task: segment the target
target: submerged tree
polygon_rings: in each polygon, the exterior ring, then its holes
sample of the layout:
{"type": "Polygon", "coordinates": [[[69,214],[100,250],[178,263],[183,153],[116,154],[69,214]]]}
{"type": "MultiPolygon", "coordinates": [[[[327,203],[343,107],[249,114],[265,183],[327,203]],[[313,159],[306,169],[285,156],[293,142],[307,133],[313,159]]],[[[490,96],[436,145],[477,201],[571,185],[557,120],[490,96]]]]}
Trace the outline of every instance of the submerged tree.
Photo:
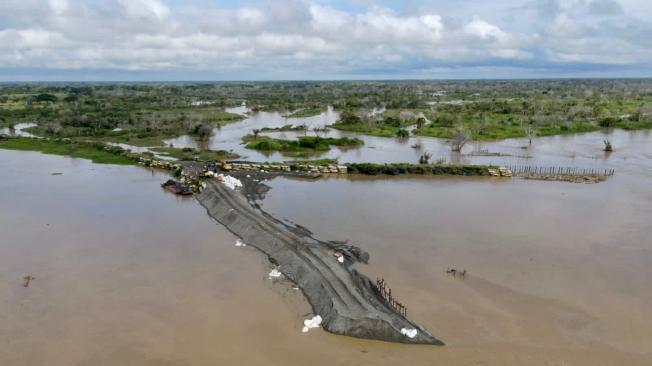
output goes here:
{"type": "Polygon", "coordinates": [[[255,140],[256,139],[259,137],[259,136],[261,132],[261,129],[253,129],[252,132],[255,140]]]}
{"type": "Polygon", "coordinates": [[[195,132],[198,137],[202,140],[208,140],[212,134],[213,129],[212,125],[204,123],[200,124],[195,127],[195,132]]]}
{"type": "Polygon", "coordinates": [[[428,153],[429,152],[425,152],[420,156],[419,160],[419,164],[423,164],[424,165],[429,164],[430,159],[432,158],[432,154],[428,153]]]}
{"type": "Polygon", "coordinates": [[[461,152],[463,148],[471,139],[469,132],[462,126],[457,126],[451,140],[451,147],[452,151],[457,152],[461,152]]]}
{"type": "Polygon", "coordinates": [[[424,127],[426,123],[426,119],[423,117],[418,117],[416,121],[416,128],[419,129],[423,128],[424,127]]]}
{"type": "Polygon", "coordinates": [[[403,139],[409,138],[410,134],[408,130],[404,129],[399,129],[396,133],[396,137],[403,139]]]}
{"type": "Polygon", "coordinates": [[[528,138],[530,146],[532,144],[532,140],[536,137],[537,132],[536,131],[533,127],[532,125],[528,125],[525,132],[528,138]]]}
{"type": "Polygon", "coordinates": [[[611,140],[606,139],[604,141],[603,139],[604,147],[604,151],[607,152],[613,152],[613,147],[610,141],[611,140]]]}

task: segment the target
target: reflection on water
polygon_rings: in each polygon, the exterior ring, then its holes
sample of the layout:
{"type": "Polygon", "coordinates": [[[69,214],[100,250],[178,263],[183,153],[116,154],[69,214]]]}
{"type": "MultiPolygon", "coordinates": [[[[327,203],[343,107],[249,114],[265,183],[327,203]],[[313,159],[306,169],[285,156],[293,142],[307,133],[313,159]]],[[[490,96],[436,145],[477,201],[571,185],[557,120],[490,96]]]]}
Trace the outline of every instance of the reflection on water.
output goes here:
{"type": "Polygon", "coordinates": [[[136,153],[152,153],[157,159],[164,160],[169,160],[172,161],[178,159],[171,157],[159,154],[151,150],[151,148],[132,145],[121,143],[107,142],[106,144],[113,146],[117,146],[129,151],[136,153]]]}
{"type": "Polygon", "coordinates": [[[28,137],[36,137],[36,136],[32,134],[25,131],[23,130],[25,129],[37,126],[37,124],[35,123],[19,123],[15,125],[14,124],[13,128],[0,128],[0,134],[4,134],[13,136],[28,137]]]}
{"type": "MultiPolygon", "coordinates": [[[[281,160],[284,158],[279,154],[273,154],[269,157],[263,154],[253,150],[246,149],[242,142],[242,137],[248,134],[251,134],[254,129],[271,128],[275,128],[290,124],[296,126],[301,125],[305,125],[310,129],[323,126],[334,123],[339,119],[339,113],[329,106],[326,112],[312,117],[288,118],[279,112],[258,112],[251,114],[245,119],[239,122],[228,124],[219,128],[214,129],[213,135],[208,142],[207,147],[213,150],[231,150],[248,159],[261,161],[270,160],[281,160]]],[[[165,140],[165,144],[171,144],[176,147],[184,147],[199,148],[198,144],[196,140],[189,136],[181,136],[173,139],[165,140]]]]}
{"type": "Polygon", "coordinates": [[[244,101],[241,106],[236,107],[226,108],[225,109],[226,112],[231,113],[245,115],[249,113],[251,111],[250,110],[244,101]]]}
{"type": "MultiPolygon", "coordinates": [[[[616,167],[616,175],[604,183],[592,185],[500,179],[405,177],[390,179],[326,179],[311,182],[278,178],[266,184],[273,186],[262,206],[269,211],[310,228],[321,238],[347,240],[371,252],[371,265],[358,267],[371,277],[384,277],[413,318],[449,344],[443,348],[399,345],[334,336],[321,331],[301,334],[301,323],[311,312],[300,293],[285,285],[268,281],[269,263],[250,247],[235,248],[235,237],[211,221],[195,200],[178,198],[162,191],[158,184],[168,177],[142,168],[92,164],[84,160],[0,150],[0,326],[0,364],[16,366],[49,365],[306,365],[400,364],[427,365],[649,365],[652,360],[652,250],[650,246],[652,207],[652,146],[650,133],[614,131],[609,136],[617,151],[607,156],[601,150],[602,134],[538,138],[527,161],[548,165],[594,165],[616,167]],[[445,269],[452,266],[469,270],[465,280],[446,276],[445,269]],[[26,274],[36,277],[28,289],[21,286],[26,274]]],[[[525,141],[513,140],[485,145],[490,151],[520,152],[525,141]]],[[[517,158],[461,157],[475,161],[517,158]]]]}
{"type": "MultiPolygon", "coordinates": [[[[327,132],[318,134],[324,137],[357,137],[365,141],[365,145],[356,149],[333,149],[320,157],[338,158],[340,162],[400,162],[417,163],[422,153],[430,152],[433,161],[440,160],[454,163],[516,165],[606,167],[615,168],[621,167],[629,159],[649,158],[652,153],[649,147],[651,139],[651,131],[634,131],[616,130],[570,135],[565,135],[536,138],[531,146],[526,139],[510,139],[499,141],[469,143],[463,150],[463,154],[453,153],[447,140],[427,137],[412,137],[408,139],[387,138],[367,136],[332,129],[327,132]],[[606,154],[602,151],[604,138],[610,139],[618,154],[606,154]],[[501,156],[472,156],[473,152],[483,150],[501,156]]],[[[276,132],[267,135],[280,138],[295,138],[303,133],[291,132],[276,132]]],[[[282,157],[272,156],[276,158],[283,159],[282,157]]]]}
{"type": "MultiPolygon", "coordinates": [[[[335,178],[313,182],[279,178],[269,183],[272,189],[262,203],[263,208],[276,215],[308,227],[319,236],[340,240],[346,240],[371,252],[371,264],[364,270],[372,277],[384,277],[412,317],[451,344],[489,347],[493,344],[509,344],[513,353],[528,347],[541,347],[558,356],[561,348],[576,356],[563,356],[563,360],[573,359],[583,351],[607,353],[612,357],[637,356],[642,360],[652,361],[649,351],[652,347],[652,252],[649,239],[652,235],[652,188],[649,184],[652,174],[648,160],[645,173],[635,174],[623,173],[603,184],[587,185],[518,180],[410,177],[387,179],[361,178],[357,179],[335,178]],[[468,270],[471,275],[463,280],[443,273],[449,267],[468,270]]],[[[534,355],[529,364],[546,364],[534,355]]],[[[585,360],[577,364],[591,365],[599,361],[597,356],[592,362],[585,360]]],[[[619,363],[603,361],[610,365],[619,363]]]]}
{"type": "MultiPolygon", "coordinates": [[[[308,126],[308,131],[299,131],[269,132],[264,134],[273,138],[294,139],[304,135],[327,137],[356,137],[364,140],[364,146],[357,148],[333,148],[327,152],[314,154],[313,158],[323,158],[336,159],[343,163],[350,162],[368,162],[383,163],[387,162],[416,163],[424,152],[432,153],[432,160],[452,163],[477,164],[524,165],[600,168],[617,168],[627,165],[626,160],[630,158],[649,158],[649,152],[642,152],[649,143],[650,131],[605,130],[597,132],[536,138],[531,145],[525,138],[469,143],[464,149],[462,154],[451,152],[450,144],[444,139],[414,136],[407,139],[376,137],[332,129],[316,132],[312,130],[337,122],[340,114],[329,107],[327,112],[315,117],[289,119],[277,112],[265,112],[253,113],[243,121],[227,125],[215,130],[212,137],[205,146],[211,149],[232,151],[251,161],[284,161],[292,159],[277,152],[262,152],[246,149],[241,138],[256,129],[280,127],[288,124],[308,126]],[[604,138],[609,138],[619,154],[606,154],[602,151],[604,138]],[[474,156],[473,152],[486,151],[492,156],[474,156]]],[[[181,136],[165,142],[176,147],[200,147],[195,139],[190,136],[181,136]]]]}

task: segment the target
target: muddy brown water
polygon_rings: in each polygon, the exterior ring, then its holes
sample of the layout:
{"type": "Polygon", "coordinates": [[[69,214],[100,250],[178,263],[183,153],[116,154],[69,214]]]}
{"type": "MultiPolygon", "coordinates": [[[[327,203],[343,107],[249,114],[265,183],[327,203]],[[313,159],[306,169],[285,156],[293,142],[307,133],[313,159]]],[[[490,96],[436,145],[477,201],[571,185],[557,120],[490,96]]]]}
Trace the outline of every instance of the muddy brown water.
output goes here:
{"type": "Polygon", "coordinates": [[[301,322],[311,313],[308,304],[290,284],[268,280],[269,265],[264,257],[250,248],[235,248],[235,237],[210,219],[194,200],[180,199],[162,191],[158,185],[167,177],[141,168],[91,164],[84,160],[0,150],[0,365],[205,365],[228,364],[257,365],[648,365],[652,363],[652,226],[652,140],[647,133],[615,133],[617,151],[606,158],[595,145],[598,135],[540,139],[534,155],[542,164],[616,166],[617,174],[605,183],[590,185],[516,180],[406,177],[391,179],[327,179],[314,182],[279,178],[267,183],[273,187],[262,204],[267,211],[307,227],[324,239],[347,240],[371,252],[371,264],[359,267],[371,277],[384,276],[398,300],[407,305],[410,317],[447,342],[445,347],[409,346],[335,336],[319,330],[301,334],[301,322]],[[452,266],[470,271],[465,280],[445,275],[445,269],[452,266]],[[35,276],[28,288],[23,287],[23,276],[35,276]]]}

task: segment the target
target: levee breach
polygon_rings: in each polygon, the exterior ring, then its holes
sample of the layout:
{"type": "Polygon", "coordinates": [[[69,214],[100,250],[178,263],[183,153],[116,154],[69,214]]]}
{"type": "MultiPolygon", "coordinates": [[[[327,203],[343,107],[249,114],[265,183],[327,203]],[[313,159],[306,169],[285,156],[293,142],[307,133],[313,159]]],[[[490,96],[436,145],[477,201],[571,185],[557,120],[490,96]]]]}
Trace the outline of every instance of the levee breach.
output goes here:
{"type": "MultiPolygon", "coordinates": [[[[209,181],[202,193],[197,195],[197,199],[207,210],[209,215],[242,239],[246,243],[265,253],[271,260],[279,265],[279,270],[302,290],[312,307],[315,314],[323,318],[322,326],[325,330],[336,334],[368,339],[415,344],[444,345],[441,341],[432,336],[427,330],[412,322],[395,310],[382,296],[373,282],[354,268],[355,262],[366,262],[369,256],[358,248],[340,243],[322,241],[314,238],[303,230],[295,230],[258,208],[239,191],[232,190],[224,185],[215,181],[209,181]],[[339,262],[333,255],[334,251],[344,256],[344,263],[339,262]]],[[[245,186],[249,184],[258,184],[253,182],[245,182],[245,186]]]]}

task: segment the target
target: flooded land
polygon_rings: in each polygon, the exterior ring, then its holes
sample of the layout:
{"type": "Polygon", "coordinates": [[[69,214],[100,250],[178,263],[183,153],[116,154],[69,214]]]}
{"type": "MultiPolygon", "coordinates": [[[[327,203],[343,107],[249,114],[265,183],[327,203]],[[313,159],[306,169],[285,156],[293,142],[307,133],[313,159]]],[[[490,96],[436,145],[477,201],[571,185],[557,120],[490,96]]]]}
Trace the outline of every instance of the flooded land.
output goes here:
{"type": "MultiPolygon", "coordinates": [[[[306,101],[283,108],[284,98],[276,96],[244,103],[247,88],[229,84],[216,102],[208,97],[217,91],[199,88],[170,92],[167,103],[192,103],[193,108],[156,105],[147,113],[146,107],[79,126],[90,118],[56,117],[57,102],[17,109],[0,134],[0,366],[125,365],[133,366],[272,365],[651,365],[652,356],[652,131],[640,124],[652,115],[634,103],[608,104],[613,111],[641,113],[636,121],[628,116],[613,122],[579,114],[574,121],[535,123],[522,127],[491,114],[477,127],[475,111],[460,109],[462,127],[474,131],[457,152],[452,148],[457,132],[447,125],[442,110],[487,102],[453,93],[444,101],[431,102],[434,89],[412,93],[419,107],[376,105],[374,97],[355,99],[367,85],[327,86],[318,108],[306,101]],[[248,228],[231,225],[240,213],[223,198],[220,216],[206,211],[212,186],[238,196],[249,221],[296,244],[293,254],[308,246],[296,238],[313,237],[318,245],[355,246],[370,255],[369,264],[355,263],[343,270],[328,251],[329,263],[313,267],[329,280],[356,281],[359,272],[373,280],[382,278],[391,287],[393,297],[408,308],[404,316],[446,343],[442,346],[403,344],[334,335],[319,327],[303,333],[304,321],[316,315],[306,285],[289,281],[294,273],[274,278],[276,243],[239,243],[252,235],[248,228]],[[563,167],[616,172],[596,185],[502,177],[436,175],[290,174],[228,170],[239,161],[297,163],[308,164],[345,164],[350,163],[406,163],[423,167],[563,167]],[[175,196],[160,186],[169,179],[183,180],[192,168],[210,166],[256,186],[231,190],[212,177],[190,187],[203,193],[188,197],[175,196]],[[314,149],[300,156],[283,151],[248,148],[245,139],[252,138],[295,142],[306,136],[360,139],[362,144],[314,149]],[[44,117],[33,124],[23,120],[36,110],[44,117]],[[225,158],[201,159],[200,151],[225,158]],[[387,137],[385,133],[405,130],[407,135],[387,137]],[[447,273],[453,267],[465,276],[447,273]],[[328,277],[329,267],[339,275],[328,277]]],[[[94,95],[77,92],[81,100],[101,98],[115,102],[126,95],[98,85],[94,95]]],[[[492,103],[531,110],[505,96],[492,103]]],[[[343,294],[339,286],[320,302],[326,303],[343,294]]],[[[398,86],[380,84],[375,99],[398,86]]],[[[586,106],[601,103],[596,99],[578,97],[586,106]]],[[[86,113],[81,102],[70,115],[86,113]]],[[[23,94],[16,94],[11,105],[19,105],[23,94]]],[[[639,103],[649,102],[649,95],[641,92],[639,103]]],[[[355,301],[361,292],[345,293],[355,301]]]]}
{"type": "Polygon", "coordinates": [[[159,188],[166,175],[137,167],[95,165],[85,160],[0,150],[2,239],[0,260],[1,292],[0,358],[10,365],[50,364],[207,365],[218,363],[266,364],[293,363],[370,365],[385,362],[425,364],[474,364],[581,365],[650,364],[652,297],[650,292],[652,252],[647,239],[650,235],[652,154],[649,134],[614,132],[619,145],[632,147],[608,159],[596,158],[586,135],[543,139],[535,145],[542,160],[564,164],[570,155],[603,165],[618,164],[619,172],[605,183],[591,185],[478,178],[335,178],[312,181],[278,178],[267,183],[273,188],[261,203],[271,214],[310,228],[319,238],[349,241],[371,252],[371,263],[361,269],[371,277],[383,276],[407,306],[413,319],[447,341],[447,347],[407,346],[335,336],[319,330],[301,334],[302,320],[312,312],[300,293],[290,284],[267,279],[271,265],[255,249],[234,247],[236,237],[210,220],[195,199],[174,198],[159,188]],[[443,271],[452,266],[469,270],[464,279],[447,276],[443,271]],[[22,286],[24,275],[36,277],[28,288],[22,286]]]}

